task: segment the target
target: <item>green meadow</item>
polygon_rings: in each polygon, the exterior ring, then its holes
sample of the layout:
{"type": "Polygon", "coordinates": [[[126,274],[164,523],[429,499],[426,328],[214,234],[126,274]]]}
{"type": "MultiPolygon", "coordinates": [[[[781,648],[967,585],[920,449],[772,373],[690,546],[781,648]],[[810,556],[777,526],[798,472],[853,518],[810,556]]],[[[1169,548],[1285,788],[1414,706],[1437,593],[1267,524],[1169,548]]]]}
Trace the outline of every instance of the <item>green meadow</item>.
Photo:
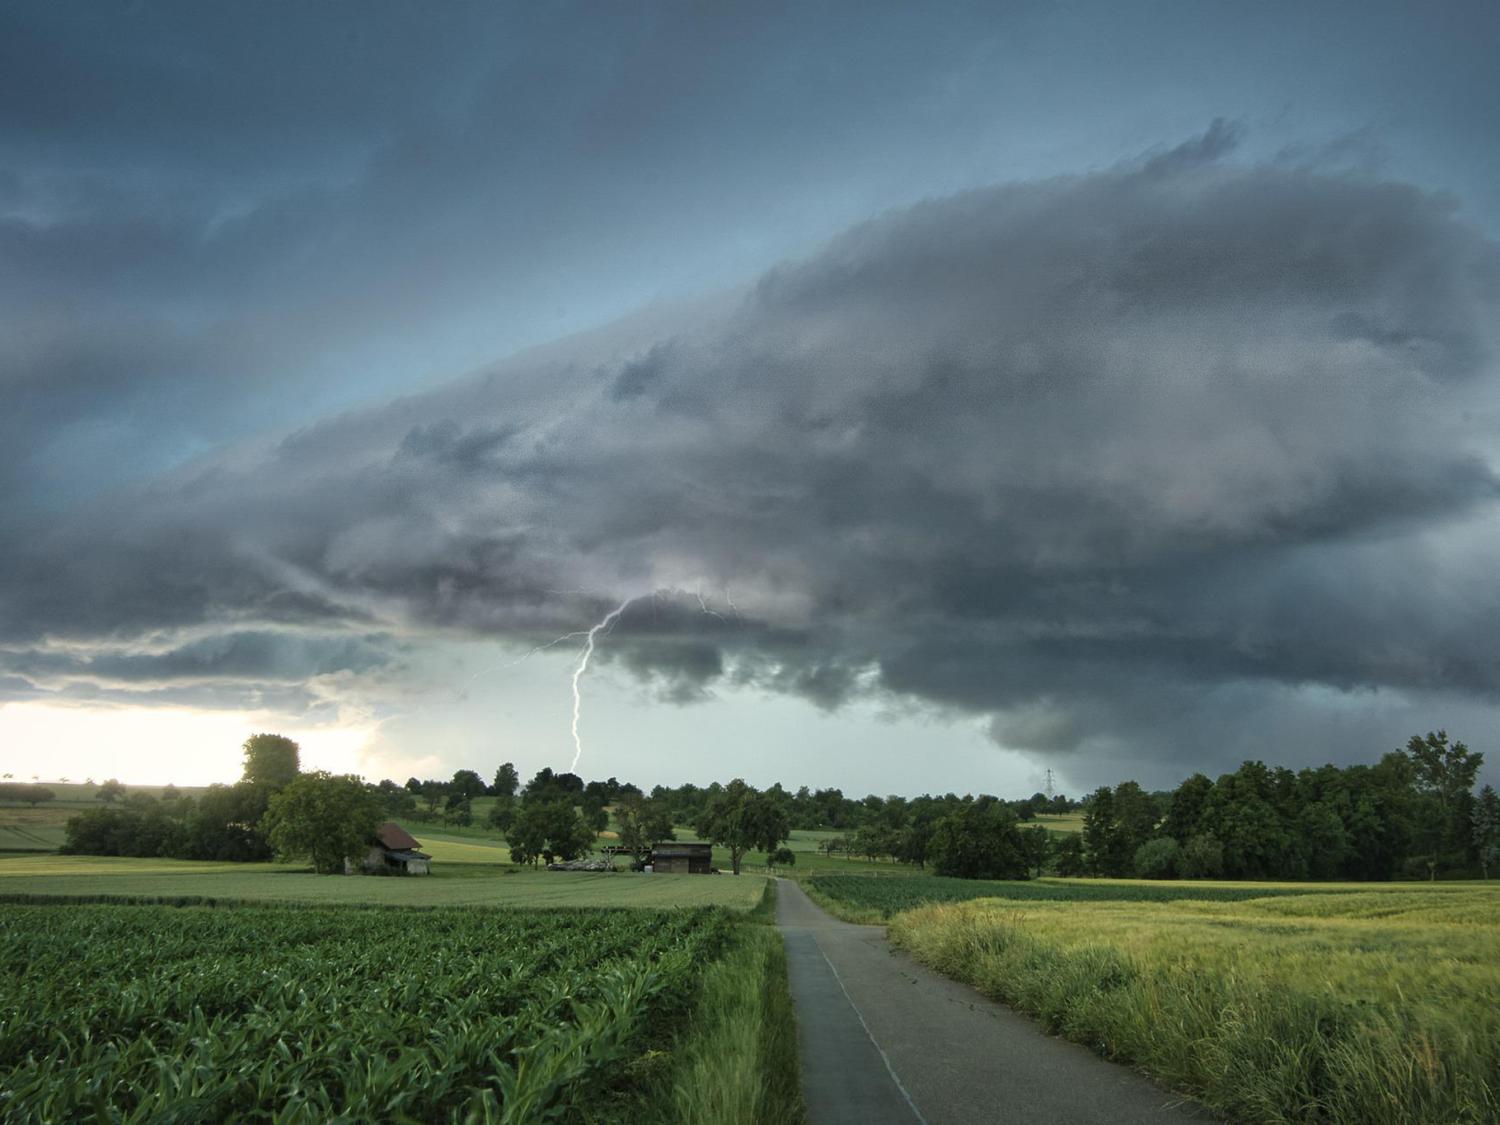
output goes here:
{"type": "Polygon", "coordinates": [[[611,907],[669,907],[720,906],[743,912],[756,906],[765,890],[766,878],[755,874],[693,878],[605,872],[554,872],[511,865],[505,848],[458,838],[424,836],[422,845],[435,857],[431,876],[403,878],[319,876],[304,867],[270,864],[240,864],[161,859],[47,855],[0,855],[0,899],[59,897],[74,900],[198,900],[404,906],[611,907]]]}

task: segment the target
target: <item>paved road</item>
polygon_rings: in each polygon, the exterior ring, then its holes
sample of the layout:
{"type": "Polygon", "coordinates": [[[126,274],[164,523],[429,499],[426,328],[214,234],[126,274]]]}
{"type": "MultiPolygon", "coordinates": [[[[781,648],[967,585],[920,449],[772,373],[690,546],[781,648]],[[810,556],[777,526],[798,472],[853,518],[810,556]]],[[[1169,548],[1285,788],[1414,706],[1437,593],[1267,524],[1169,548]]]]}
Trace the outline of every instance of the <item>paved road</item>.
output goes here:
{"type": "Polygon", "coordinates": [[[778,879],[777,918],[788,952],[791,989],[797,1013],[804,1091],[811,1125],[972,1125],[976,1123],[1053,1121],[1061,1125],[1165,1125],[1212,1120],[1126,1068],[1104,1061],[1083,1047],[1045,1036],[1036,1024],[963,985],[932,972],[887,946],[883,927],[850,925],[833,918],[810,900],[795,882],[778,879]]]}

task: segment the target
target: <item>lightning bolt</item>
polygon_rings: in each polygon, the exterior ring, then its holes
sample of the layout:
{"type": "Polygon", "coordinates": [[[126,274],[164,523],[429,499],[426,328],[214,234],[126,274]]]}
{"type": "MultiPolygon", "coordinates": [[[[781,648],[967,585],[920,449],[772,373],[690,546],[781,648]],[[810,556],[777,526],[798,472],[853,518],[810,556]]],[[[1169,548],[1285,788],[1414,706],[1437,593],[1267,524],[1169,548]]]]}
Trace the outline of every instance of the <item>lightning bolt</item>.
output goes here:
{"type": "MultiPolygon", "coordinates": [[[[583,749],[580,728],[582,701],[581,682],[588,668],[600,637],[609,633],[627,607],[646,595],[635,595],[627,599],[589,628],[564,634],[532,648],[519,657],[476,672],[469,678],[470,685],[481,676],[513,667],[537,654],[574,639],[584,638],[584,646],[571,676],[572,706],[571,732],[575,747],[575,753],[569,768],[571,773],[576,771],[583,749]]],[[[722,622],[726,620],[724,616],[710,607],[700,589],[692,593],[701,612],[722,622]]],[[[739,619],[739,609],[725,591],[725,596],[732,611],[739,619]]],[[[649,595],[652,599],[660,599],[664,591],[658,590],[649,595]]],[[[587,591],[548,591],[559,593],[590,593],[587,591]]]]}
{"type": "Polygon", "coordinates": [[[713,616],[721,622],[725,620],[721,614],[708,607],[701,590],[695,592],[695,596],[701,611],[707,615],[713,616]]]}
{"type": "Polygon", "coordinates": [[[634,599],[630,598],[623,602],[587,631],[585,645],[579,661],[573,673],[571,682],[573,701],[571,731],[575,746],[575,754],[568,772],[576,772],[583,748],[579,728],[582,700],[580,681],[587,669],[599,634],[610,629],[634,599]]]}

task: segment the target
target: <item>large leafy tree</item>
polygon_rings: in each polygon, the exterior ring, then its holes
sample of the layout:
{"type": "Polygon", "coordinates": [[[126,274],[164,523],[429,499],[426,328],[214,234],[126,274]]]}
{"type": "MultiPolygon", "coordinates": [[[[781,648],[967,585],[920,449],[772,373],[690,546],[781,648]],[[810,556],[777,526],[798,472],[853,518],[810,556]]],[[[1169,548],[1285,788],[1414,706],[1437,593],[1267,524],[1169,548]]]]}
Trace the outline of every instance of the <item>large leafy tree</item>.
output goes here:
{"type": "Polygon", "coordinates": [[[310,857],[316,871],[325,874],[342,872],[345,857],[360,857],[366,850],[383,815],[382,799],[357,777],[316,771],[302,775],[271,797],[263,822],[268,840],[279,856],[290,859],[310,857]]]}
{"type": "Polygon", "coordinates": [[[278,734],[262,733],[251,736],[243,745],[244,762],[243,781],[277,790],[291,783],[298,775],[300,767],[300,748],[295,741],[278,734]]]}
{"type": "Polygon", "coordinates": [[[106,803],[112,803],[125,795],[126,787],[116,779],[111,778],[102,783],[95,792],[95,798],[106,803]]]}
{"type": "Polygon", "coordinates": [[[620,797],[614,807],[620,846],[629,849],[638,861],[649,857],[653,844],[675,839],[670,811],[664,801],[627,793],[620,797]]]}
{"type": "Polygon", "coordinates": [[[929,796],[921,796],[910,802],[906,823],[900,831],[894,854],[895,858],[902,862],[915,864],[919,867],[925,867],[929,847],[936,822],[945,814],[945,807],[942,802],[929,796]]]}
{"type": "Polygon", "coordinates": [[[1116,806],[1114,789],[1105,785],[1090,795],[1085,810],[1082,836],[1087,867],[1092,874],[1113,877],[1128,876],[1133,860],[1133,851],[1121,830],[1120,817],[1116,806]]]}
{"type": "Polygon", "coordinates": [[[1026,846],[1015,813],[1007,806],[991,797],[982,797],[959,807],[939,820],[935,826],[928,857],[937,874],[962,878],[1023,880],[1029,877],[1026,846]]]}
{"type": "Polygon", "coordinates": [[[462,800],[470,801],[476,797],[483,796],[486,791],[486,786],[479,774],[475,771],[470,769],[460,769],[455,772],[450,783],[450,791],[462,800]]]}
{"type": "Polygon", "coordinates": [[[1260,761],[1247,761],[1235,772],[1221,776],[1216,783],[1203,819],[1204,826],[1220,840],[1223,851],[1224,876],[1236,879],[1291,877],[1294,837],[1285,817],[1284,778],[1260,761]]]}
{"type": "Polygon", "coordinates": [[[421,783],[419,796],[429,817],[435,815],[440,805],[444,803],[450,791],[449,783],[429,780],[421,783]]]}
{"type": "Polygon", "coordinates": [[[774,797],[756,790],[737,777],[710,797],[693,827],[704,839],[729,849],[733,874],[739,875],[744,855],[753,849],[772,853],[789,838],[790,831],[789,816],[783,804],[774,797]]]}
{"type": "Polygon", "coordinates": [[[1417,820],[1417,841],[1426,863],[1429,878],[1435,879],[1437,870],[1446,854],[1461,861],[1471,842],[1470,816],[1473,802],[1472,790],[1484,755],[1469,750],[1462,741],[1450,742],[1445,731],[1440,730],[1423,737],[1413,734],[1404,750],[1413,765],[1415,786],[1421,800],[1423,814],[1417,820]]]}
{"type": "Polygon", "coordinates": [[[557,774],[549,767],[544,767],[535,774],[522,791],[523,799],[532,800],[554,799],[566,797],[576,803],[584,792],[585,786],[581,778],[569,772],[557,774]]]}
{"type": "Polygon", "coordinates": [[[570,860],[586,854],[591,850],[596,838],[596,832],[580,815],[570,798],[554,796],[540,799],[529,799],[521,802],[507,836],[512,860],[517,863],[534,863],[540,858],[570,860]]]}
{"type": "Polygon", "coordinates": [[[1202,773],[1196,773],[1184,781],[1172,794],[1167,814],[1162,827],[1163,832],[1183,844],[1199,833],[1201,823],[1213,789],[1213,781],[1202,773]]]}
{"type": "Polygon", "coordinates": [[[1045,827],[1037,825],[1021,832],[1026,862],[1036,877],[1040,878],[1053,850],[1052,835],[1045,827]]]}
{"type": "Polygon", "coordinates": [[[1065,836],[1057,846],[1055,853],[1056,872],[1060,877],[1077,877],[1087,874],[1087,862],[1084,844],[1081,835],[1074,833],[1065,836]]]}
{"type": "Polygon", "coordinates": [[[519,774],[513,763],[505,762],[497,770],[492,788],[492,792],[495,796],[513,798],[516,794],[519,784],[519,774]]]}

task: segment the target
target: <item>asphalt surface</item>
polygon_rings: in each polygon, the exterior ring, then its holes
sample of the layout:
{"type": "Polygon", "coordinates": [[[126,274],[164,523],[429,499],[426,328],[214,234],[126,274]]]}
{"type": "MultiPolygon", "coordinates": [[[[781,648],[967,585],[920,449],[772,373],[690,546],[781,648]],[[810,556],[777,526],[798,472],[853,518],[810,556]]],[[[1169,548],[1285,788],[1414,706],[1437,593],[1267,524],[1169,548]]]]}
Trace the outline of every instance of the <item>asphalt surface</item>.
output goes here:
{"type": "Polygon", "coordinates": [[[1209,1121],[1214,1119],[1129,1069],[1104,1061],[1083,1047],[1044,1035],[1036,1024],[968,987],[929,970],[888,946],[883,927],[854,925],[838,921],[811,901],[794,881],[777,880],[777,918],[788,952],[790,984],[798,1021],[804,1093],[811,1125],[968,1125],[972,1123],[1047,1120],[1063,1125],[1127,1125],[1209,1121]]]}

